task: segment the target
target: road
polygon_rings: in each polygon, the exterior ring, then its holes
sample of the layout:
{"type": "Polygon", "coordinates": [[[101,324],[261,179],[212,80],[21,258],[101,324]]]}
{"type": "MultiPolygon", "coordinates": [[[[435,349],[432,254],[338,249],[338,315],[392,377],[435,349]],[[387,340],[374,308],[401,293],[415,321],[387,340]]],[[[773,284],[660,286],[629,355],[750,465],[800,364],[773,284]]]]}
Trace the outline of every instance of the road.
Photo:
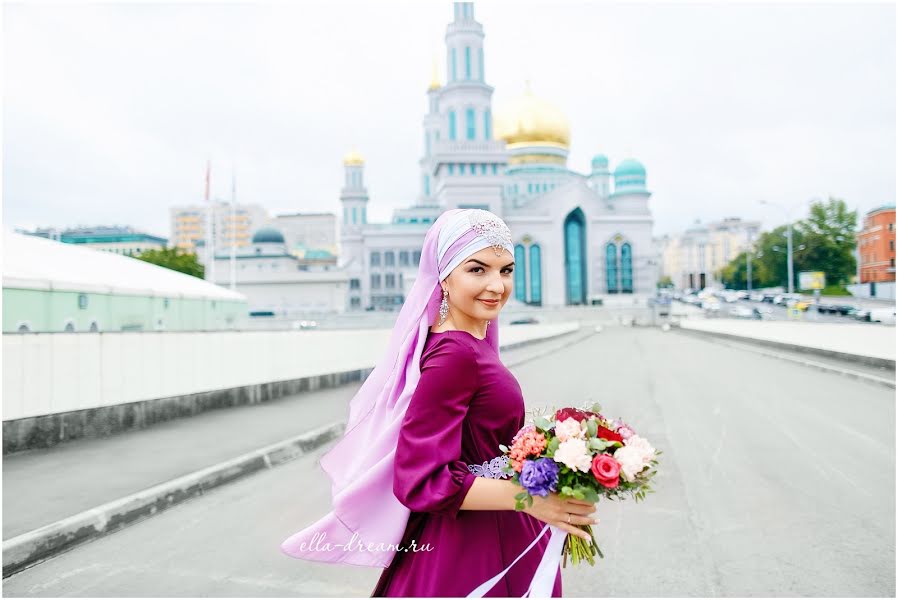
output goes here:
{"type": "MultiPolygon", "coordinates": [[[[596,566],[564,569],[565,597],[743,596],[895,596],[895,391],[671,331],[648,328],[606,327],[601,333],[512,369],[531,407],[599,401],[608,416],[624,416],[663,453],[654,493],[641,503],[599,503],[597,536],[607,557],[596,566]]],[[[236,482],[97,541],[91,542],[4,580],[3,595],[21,597],[134,596],[212,596],[245,597],[368,596],[379,574],[376,570],[297,561],[280,553],[278,543],[328,510],[327,480],[315,463],[322,451],[236,482]]]]}

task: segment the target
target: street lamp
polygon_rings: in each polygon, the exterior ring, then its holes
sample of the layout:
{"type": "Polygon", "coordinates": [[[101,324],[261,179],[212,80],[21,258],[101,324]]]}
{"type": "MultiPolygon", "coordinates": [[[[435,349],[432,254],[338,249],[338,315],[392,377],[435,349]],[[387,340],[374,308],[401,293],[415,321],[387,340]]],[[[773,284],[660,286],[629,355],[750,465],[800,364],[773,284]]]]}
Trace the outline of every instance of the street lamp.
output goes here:
{"type": "MultiPolygon", "coordinates": [[[[792,294],[794,290],[792,236],[792,224],[791,213],[796,207],[788,209],[778,204],[765,200],[760,200],[761,204],[773,206],[782,210],[786,216],[787,220],[787,259],[788,293],[792,294]]],[[[801,205],[802,207],[814,199],[810,199],[801,205]]],[[[775,246],[773,250],[778,250],[775,246]]]]}

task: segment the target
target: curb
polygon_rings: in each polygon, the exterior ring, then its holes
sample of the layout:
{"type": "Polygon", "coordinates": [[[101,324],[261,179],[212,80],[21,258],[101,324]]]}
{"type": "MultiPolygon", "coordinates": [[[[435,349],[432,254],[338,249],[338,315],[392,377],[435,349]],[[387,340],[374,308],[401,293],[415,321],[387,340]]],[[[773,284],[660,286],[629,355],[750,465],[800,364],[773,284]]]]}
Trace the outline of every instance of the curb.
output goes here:
{"type": "Polygon", "coordinates": [[[896,364],[895,360],[836,351],[819,348],[743,336],[697,329],[687,328],[677,325],[678,330],[706,336],[728,339],[739,342],[761,346],[837,359],[878,368],[896,369],[896,364]]]}
{"type": "Polygon", "coordinates": [[[6,578],[36,563],[88,541],[104,536],[213,489],[264,469],[268,469],[308,453],[338,437],[345,428],[345,422],[331,424],[245,454],[235,458],[146,489],[50,524],[2,542],[3,577],[6,578]]]}
{"type": "MultiPolygon", "coordinates": [[[[703,338],[725,346],[750,351],[765,356],[791,362],[826,372],[834,373],[854,379],[864,381],[896,390],[896,382],[885,378],[878,377],[874,375],[836,367],[827,364],[779,353],[766,349],[764,344],[739,343],[747,338],[729,335],[717,335],[706,332],[700,332],[693,337],[703,338]]],[[[681,332],[691,335],[695,330],[676,328],[681,332]]]]}

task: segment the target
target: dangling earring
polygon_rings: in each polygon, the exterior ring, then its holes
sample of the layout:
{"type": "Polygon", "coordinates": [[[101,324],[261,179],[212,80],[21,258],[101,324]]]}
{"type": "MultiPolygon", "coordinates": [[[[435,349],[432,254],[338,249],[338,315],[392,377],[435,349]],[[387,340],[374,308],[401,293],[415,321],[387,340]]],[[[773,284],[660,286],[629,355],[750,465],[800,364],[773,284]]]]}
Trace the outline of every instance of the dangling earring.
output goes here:
{"type": "Polygon", "coordinates": [[[440,318],[439,326],[440,324],[441,326],[446,319],[448,314],[448,303],[447,299],[448,295],[448,291],[444,289],[443,291],[443,295],[439,310],[440,318]]]}

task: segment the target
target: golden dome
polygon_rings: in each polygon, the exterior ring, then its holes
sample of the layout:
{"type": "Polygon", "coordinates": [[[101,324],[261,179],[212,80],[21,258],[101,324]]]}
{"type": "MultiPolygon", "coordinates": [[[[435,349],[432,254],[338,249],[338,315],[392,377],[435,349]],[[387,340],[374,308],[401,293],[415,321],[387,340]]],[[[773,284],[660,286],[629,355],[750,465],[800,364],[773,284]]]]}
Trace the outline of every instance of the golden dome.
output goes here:
{"type": "Polygon", "coordinates": [[[519,146],[542,145],[569,147],[570,141],[570,126],[567,118],[558,107],[532,94],[528,87],[523,96],[507,105],[496,114],[495,125],[496,139],[502,139],[511,147],[519,146]]]}
{"type": "Polygon", "coordinates": [[[364,165],[364,159],[362,155],[356,151],[352,150],[344,156],[343,163],[347,166],[351,165],[355,166],[364,165]]]}

